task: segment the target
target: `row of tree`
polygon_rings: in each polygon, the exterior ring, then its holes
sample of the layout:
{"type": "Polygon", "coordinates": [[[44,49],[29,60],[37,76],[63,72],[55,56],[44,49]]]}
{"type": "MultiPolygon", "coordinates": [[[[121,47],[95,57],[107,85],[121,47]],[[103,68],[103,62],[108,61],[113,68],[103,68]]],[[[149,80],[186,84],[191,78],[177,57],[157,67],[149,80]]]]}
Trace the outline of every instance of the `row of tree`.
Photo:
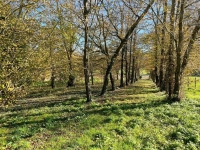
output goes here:
{"type": "Polygon", "coordinates": [[[139,76],[139,69],[142,67],[152,72],[152,76],[161,90],[165,90],[171,99],[175,97],[180,98],[180,89],[182,77],[190,56],[195,46],[194,43],[197,38],[199,27],[198,1],[192,0],[187,1],[183,0],[164,0],[160,1],[152,0],[71,0],[36,0],[32,1],[28,0],[21,0],[17,1],[11,0],[2,0],[0,3],[1,12],[0,17],[0,36],[1,40],[0,69],[0,88],[2,95],[2,100],[6,104],[12,102],[19,94],[16,89],[37,81],[46,80],[50,80],[52,88],[54,88],[56,79],[67,83],[67,86],[74,86],[76,76],[83,76],[85,84],[87,102],[92,101],[92,93],[89,80],[91,77],[93,85],[93,77],[95,73],[103,75],[103,83],[100,95],[104,95],[106,91],[110,79],[112,90],[115,90],[115,80],[114,75],[118,76],[120,72],[120,86],[123,87],[135,82],[139,76]]]}
{"type": "Polygon", "coordinates": [[[195,67],[192,69],[197,69],[199,68],[197,59],[192,59],[194,55],[198,56],[198,50],[200,42],[198,42],[199,36],[198,32],[200,28],[200,5],[199,1],[173,0],[169,1],[165,0],[159,3],[156,3],[155,8],[156,9],[152,9],[152,15],[151,17],[154,23],[154,30],[152,33],[154,36],[152,43],[153,48],[153,52],[154,68],[151,73],[152,73],[153,79],[161,91],[166,91],[168,95],[168,99],[171,100],[180,101],[182,96],[182,91],[183,77],[187,73],[188,67],[187,69],[188,63],[191,68],[191,62],[195,67]]]}

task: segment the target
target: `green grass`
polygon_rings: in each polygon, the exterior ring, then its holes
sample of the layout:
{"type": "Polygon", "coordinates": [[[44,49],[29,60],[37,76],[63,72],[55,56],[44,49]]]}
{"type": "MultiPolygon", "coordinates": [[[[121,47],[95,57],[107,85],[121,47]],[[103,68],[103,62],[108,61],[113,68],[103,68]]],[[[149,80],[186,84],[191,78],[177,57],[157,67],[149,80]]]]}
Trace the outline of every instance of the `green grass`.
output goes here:
{"type": "Polygon", "coordinates": [[[195,77],[189,76],[191,77],[186,77],[184,80],[184,91],[185,97],[189,98],[190,99],[194,99],[198,100],[196,99],[200,100],[200,77],[195,77]],[[195,82],[196,80],[196,84],[195,82]]]}
{"type": "MultiPolygon", "coordinates": [[[[94,102],[86,105],[84,97],[83,87],[66,89],[63,89],[63,94],[58,91],[52,91],[55,93],[39,98],[32,98],[25,100],[17,101],[21,106],[17,105],[6,109],[1,109],[0,116],[0,149],[4,149],[11,150],[15,149],[20,150],[30,150],[32,149],[39,150],[43,149],[48,150],[120,150],[177,150],[196,150],[200,149],[200,101],[190,99],[186,99],[180,103],[174,103],[170,104],[166,101],[166,97],[164,93],[159,91],[150,80],[140,80],[133,85],[114,91],[110,91],[103,97],[94,96],[94,102]]],[[[98,91],[99,85],[93,87],[93,89],[98,91]]]]}

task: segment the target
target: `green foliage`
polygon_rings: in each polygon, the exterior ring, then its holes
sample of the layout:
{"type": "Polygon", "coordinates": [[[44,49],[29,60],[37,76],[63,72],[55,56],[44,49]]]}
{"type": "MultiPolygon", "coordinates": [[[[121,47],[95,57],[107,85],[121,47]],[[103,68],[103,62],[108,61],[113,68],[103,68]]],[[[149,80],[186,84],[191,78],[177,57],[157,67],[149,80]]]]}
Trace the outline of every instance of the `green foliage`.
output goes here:
{"type": "Polygon", "coordinates": [[[21,96],[21,91],[19,90],[14,89],[26,83],[28,72],[27,74],[27,69],[29,66],[29,55],[30,51],[29,46],[29,40],[31,40],[31,35],[32,37],[33,32],[30,26],[34,21],[28,20],[25,21],[18,17],[14,14],[9,14],[12,10],[11,6],[7,4],[7,6],[4,2],[0,2],[0,7],[2,8],[0,16],[1,15],[2,15],[6,16],[4,20],[0,20],[0,25],[1,23],[0,30],[1,33],[0,38],[0,71],[1,69],[0,76],[0,89],[4,92],[2,97],[1,98],[4,105],[7,105],[13,102],[16,98],[21,96]]]}
{"type": "MultiPolygon", "coordinates": [[[[130,87],[124,89],[120,89],[114,96],[111,91],[107,93],[112,101],[102,103],[93,102],[90,104],[85,104],[85,99],[71,95],[69,98],[65,97],[62,102],[55,102],[62,97],[49,97],[38,99],[34,99],[30,100],[37,103],[36,107],[30,105],[28,106],[8,108],[0,113],[0,123],[1,127],[0,132],[0,149],[46,149],[96,149],[123,149],[127,150],[132,149],[189,149],[200,149],[200,130],[199,101],[191,100],[186,100],[179,103],[174,103],[170,104],[165,101],[165,98],[161,92],[155,92],[155,88],[149,79],[144,81],[140,81],[130,87]],[[130,98],[131,93],[134,97],[130,98]],[[52,103],[47,102],[51,99],[52,103]],[[144,88],[135,88],[139,86],[144,88]],[[148,91],[153,91],[153,93],[148,91]]],[[[75,93],[75,89],[72,88],[70,92],[75,93]]],[[[109,99],[106,95],[102,101],[109,99]]]]}

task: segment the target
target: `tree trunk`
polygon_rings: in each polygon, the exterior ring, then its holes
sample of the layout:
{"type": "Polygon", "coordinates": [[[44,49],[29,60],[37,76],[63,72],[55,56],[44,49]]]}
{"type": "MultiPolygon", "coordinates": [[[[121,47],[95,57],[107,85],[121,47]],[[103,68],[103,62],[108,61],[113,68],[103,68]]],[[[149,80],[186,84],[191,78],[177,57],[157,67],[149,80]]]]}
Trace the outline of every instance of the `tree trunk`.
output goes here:
{"type": "Polygon", "coordinates": [[[119,71],[117,69],[116,73],[116,77],[118,81],[119,79],[119,71]]]}
{"type": "MultiPolygon", "coordinates": [[[[158,47],[159,41],[158,40],[160,39],[156,38],[155,43],[156,43],[155,54],[155,65],[154,69],[155,73],[155,83],[158,87],[159,86],[159,82],[158,69],[158,47]]],[[[158,35],[157,26],[158,22],[156,22],[155,26],[155,30],[157,37],[158,35]]]]}
{"type": "Polygon", "coordinates": [[[88,54],[87,55],[88,45],[88,14],[89,12],[87,8],[87,0],[85,0],[83,1],[84,7],[84,19],[85,23],[84,26],[85,24],[84,29],[84,37],[85,41],[84,42],[84,54],[83,58],[84,70],[85,83],[86,93],[87,102],[91,102],[92,101],[92,97],[91,90],[89,86],[89,72],[88,65],[89,67],[88,63],[89,64],[87,56],[88,54]]]}
{"type": "Polygon", "coordinates": [[[113,64],[109,64],[107,68],[106,73],[104,77],[103,86],[101,92],[100,96],[101,95],[104,95],[107,89],[108,81],[108,76],[110,73],[111,68],[112,69],[113,64]]]}
{"type": "Polygon", "coordinates": [[[132,85],[135,81],[135,58],[133,57],[132,64],[132,68],[131,79],[131,83],[132,85]]]}
{"type": "Polygon", "coordinates": [[[93,71],[90,71],[91,79],[92,85],[94,85],[94,78],[93,71]]]}
{"type": "Polygon", "coordinates": [[[121,59],[121,72],[120,83],[120,87],[124,87],[124,57],[125,49],[125,45],[122,50],[121,59]]]}
{"type": "Polygon", "coordinates": [[[137,58],[133,55],[136,55],[134,53],[136,50],[136,46],[137,36],[136,29],[134,32],[133,44],[132,57],[132,68],[131,79],[131,83],[132,85],[135,81],[135,60],[136,62],[135,58],[137,58]]]}
{"type": "Polygon", "coordinates": [[[51,78],[51,86],[53,90],[55,87],[55,77],[53,75],[51,78]]]}
{"type": "Polygon", "coordinates": [[[75,77],[72,72],[73,72],[72,66],[72,62],[71,57],[72,59],[72,54],[69,54],[69,52],[67,52],[68,59],[69,69],[69,74],[68,78],[67,87],[75,86],[75,77]]]}
{"type": "Polygon", "coordinates": [[[159,79],[158,72],[158,66],[157,68],[158,63],[158,59],[157,55],[158,49],[156,45],[156,49],[155,58],[156,62],[154,70],[155,74],[155,83],[158,87],[159,83],[159,79]]]}
{"type": "Polygon", "coordinates": [[[125,46],[125,73],[126,77],[125,75],[126,79],[125,77],[126,80],[125,81],[127,87],[129,82],[128,75],[128,53],[127,49],[128,51],[127,47],[127,43],[125,46]]]}
{"type": "Polygon", "coordinates": [[[134,30],[137,26],[138,24],[142,19],[151,7],[155,0],[151,0],[151,1],[148,5],[143,12],[132,25],[127,32],[125,36],[121,41],[119,46],[117,48],[114,54],[111,58],[111,60],[106,70],[106,72],[104,78],[103,86],[101,92],[100,96],[101,95],[104,95],[106,91],[108,83],[108,77],[111,71],[114,64],[114,62],[117,57],[118,56],[121,49],[127,41],[130,36],[134,30]]]}
{"type": "MultiPolygon", "coordinates": [[[[159,64],[158,56],[159,44],[160,40],[159,38],[158,27],[159,23],[157,17],[155,21],[154,17],[153,16],[154,27],[155,29],[156,38],[155,39],[155,47],[154,60],[155,58],[154,70],[151,72],[154,72],[155,77],[155,81],[154,81],[157,86],[159,86],[159,82],[158,67],[158,62],[159,64]]],[[[156,16],[160,16],[160,9],[159,7],[155,7],[157,8],[156,16]]]]}
{"type": "Polygon", "coordinates": [[[50,84],[53,90],[55,87],[55,74],[54,65],[52,65],[51,70],[51,84],[50,84]]]}
{"type": "Polygon", "coordinates": [[[134,76],[135,82],[138,81],[137,75],[137,71],[136,70],[134,76]]]}
{"type": "MultiPolygon", "coordinates": [[[[164,47],[165,43],[165,29],[163,26],[161,33],[162,31],[161,47],[162,45],[161,50],[161,54],[160,67],[159,72],[160,70],[159,77],[159,85],[160,91],[161,91],[165,90],[164,75],[164,59],[165,55],[164,57],[165,49],[165,45],[164,47]]],[[[168,3],[167,5],[167,0],[164,1],[164,8],[163,6],[164,13],[163,22],[164,26],[166,23],[167,11],[167,7],[168,3]]]]}
{"type": "Polygon", "coordinates": [[[183,47],[183,35],[184,37],[183,32],[183,18],[184,12],[185,0],[182,0],[181,3],[180,13],[178,14],[180,14],[179,21],[179,26],[178,24],[179,30],[179,37],[178,46],[176,52],[176,63],[175,78],[174,93],[173,93],[175,97],[174,96],[175,100],[181,101],[180,100],[179,94],[180,90],[180,86],[181,82],[180,84],[181,77],[180,73],[181,69],[180,71],[181,67],[181,51],[183,47]]]}
{"type": "Polygon", "coordinates": [[[110,72],[110,78],[111,86],[111,90],[114,91],[115,89],[115,84],[114,79],[112,75],[112,72],[110,72]]]}
{"type": "Polygon", "coordinates": [[[168,88],[168,99],[171,100],[172,100],[173,89],[174,71],[174,59],[173,55],[174,51],[174,24],[175,10],[176,0],[172,0],[171,12],[170,19],[170,33],[171,31],[170,38],[170,43],[168,51],[168,64],[167,69],[168,67],[167,71],[168,81],[167,80],[168,88]]]}
{"type": "Polygon", "coordinates": [[[158,68],[159,67],[155,66],[155,82],[158,87],[159,85],[159,77],[157,71],[158,73],[158,68]]]}
{"type": "Polygon", "coordinates": [[[130,47],[129,60],[128,73],[128,81],[130,84],[131,80],[131,71],[132,57],[133,57],[132,54],[132,48],[133,34],[130,39],[130,47]]]}
{"type": "Polygon", "coordinates": [[[67,83],[67,87],[75,86],[75,77],[71,74],[70,73],[69,78],[67,83]]]}

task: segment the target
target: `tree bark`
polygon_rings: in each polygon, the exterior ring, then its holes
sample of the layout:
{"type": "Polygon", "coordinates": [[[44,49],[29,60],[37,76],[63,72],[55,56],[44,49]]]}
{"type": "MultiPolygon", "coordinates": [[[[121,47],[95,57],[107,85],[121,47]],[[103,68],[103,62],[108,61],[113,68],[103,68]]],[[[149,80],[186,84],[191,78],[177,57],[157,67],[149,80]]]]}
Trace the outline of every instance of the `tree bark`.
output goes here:
{"type": "Polygon", "coordinates": [[[133,56],[132,62],[132,66],[131,79],[131,83],[132,85],[135,81],[135,58],[133,56]]]}
{"type": "MultiPolygon", "coordinates": [[[[157,86],[159,86],[159,82],[158,69],[158,51],[159,41],[158,36],[155,41],[156,45],[155,52],[155,65],[154,69],[155,73],[155,82],[157,86]]],[[[158,30],[157,32],[158,28],[157,30],[158,21],[156,21],[155,28],[156,35],[158,35],[158,30]]],[[[159,12],[157,12],[157,15],[159,15],[159,12]]]]}
{"type": "Polygon", "coordinates": [[[168,82],[167,80],[168,87],[168,91],[167,89],[168,95],[168,99],[170,100],[172,99],[173,89],[173,82],[174,78],[173,80],[174,70],[174,55],[173,57],[174,49],[174,39],[173,34],[174,36],[174,31],[175,11],[176,0],[172,0],[171,8],[170,23],[170,33],[171,31],[170,38],[170,43],[168,51],[168,59],[167,74],[168,82]]]}
{"type": "Polygon", "coordinates": [[[112,91],[115,91],[115,83],[114,79],[112,75],[112,72],[110,72],[110,76],[111,88],[112,91]]]}
{"type": "Polygon", "coordinates": [[[83,57],[84,73],[85,80],[86,96],[87,100],[85,101],[90,102],[92,101],[92,97],[91,90],[89,86],[89,68],[88,70],[89,65],[88,65],[89,63],[88,58],[87,54],[88,55],[87,51],[88,49],[88,17],[89,11],[87,7],[87,2],[89,1],[85,0],[83,1],[84,7],[84,15],[83,13],[84,19],[84,40],[85,38],[84,45],[84,53],[83,57]]]}
{"type": "Polygon", "coordinates": [[[132,57],[132,66],[131,79],[131,83],[132,85],[135,81],[135,63],[136,59],[135,61],[136,58],[134,52],[136,51],[136,47],[137,35],[135,30],[134,33],[133,44],[132,57]]]}
{"type": "MultiPolygon", "coordinates": [[[[162,27],[162,32],[161,30],[162,34],[161,32],[162,36],[161,41],[161,47],[162,45],[161,50],[161,57],[160,61],[159,74],[159,85],[160,91],[161,91],[165,90],[164,75],[164,60],[165,54],[164,56],[165,52],[165,45],[164,47],[165,43],[165,29],[166,28],[162,27]]],[[[168,3],[167,5],[167,0],[165,0],[164,3],[163,11],[164,10],[163,23],[165,26],[167,15],[167,7],[168,3]]]]}
{"type": "Polygon", "coordinates": [[[121,70],[120,83],[120,87],[124,87],[124,57],[125,49],[125,45],[122,50],[121,59],[121,70]]]}
{"type": "Polygon", "coordinates": [[[181,75],[180,77],[181,61],[181,51],[183,47],[183,36],[184,38],[183,31],[183,20],[184,12],[185,0],[182,0],[181,3],[180,13],[178,14],[180,14],[178,28],[179,26],[179,35],[178,46],[176,50],[176,62],[175,77],[174,94],[173,92],[174,96],[174,98],[179,101],[180,101],[179,93],[180,89],[180,86],[181,82],[180,84],[181,77],[180,79],[181,75]]]}
{"type": "Polygon", "coordinates": [[[133,57],[132,54],[132,48],[133,34],[130,39],[130,47],[129,60],[128,73],[128,81],[130,84],[131,80],[131,71],[132,57],[133,57]]]}
{"type": "Polygon", "coordinates": [[[125,81],[127,87],[129,82],[128,75],[128,71],[129,73],[128,68],[128,54],[127,43],[125,46],[125,73],[126,77],[125,75],[126,79],[125,77],[126,80],[125,81]]]}

